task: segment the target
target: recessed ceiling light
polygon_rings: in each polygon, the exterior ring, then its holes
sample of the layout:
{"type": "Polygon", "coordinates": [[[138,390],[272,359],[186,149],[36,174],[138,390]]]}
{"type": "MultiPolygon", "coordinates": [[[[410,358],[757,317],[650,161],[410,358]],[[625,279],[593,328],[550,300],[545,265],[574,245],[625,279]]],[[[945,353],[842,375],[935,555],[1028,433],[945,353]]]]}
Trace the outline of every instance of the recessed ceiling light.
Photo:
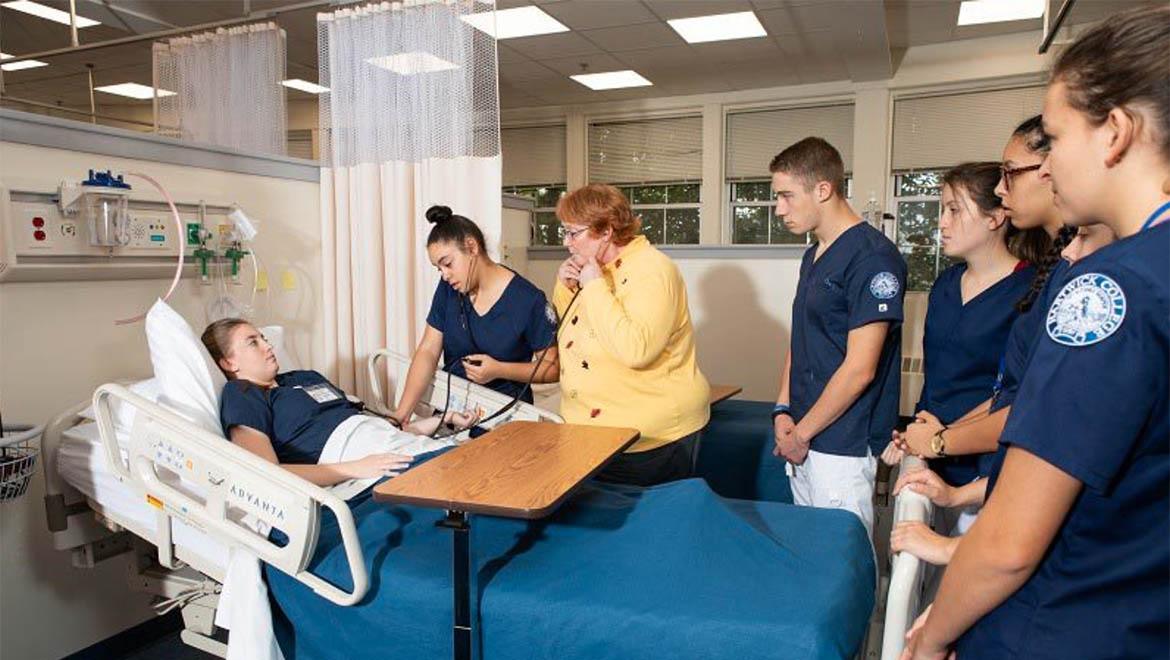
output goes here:
{"type": "Polygon", "coordinates": [[[633,70],[624,70],[611,72],[571,75],[572,79],[594,90],[604,90],[634,87],[651,86],[651,82],[633,70]]]}
{"type": "Polygon", "coordinates": [[[753,11],[740,12],[669,20],[668,24],[689,43],[697,43],[767,36],[767,33],[753,11]]]}
{"type": "Polygon", "coordinates": [[[283,80],[281,84],[287,87],[312,94],[319,94],[330,91],[329,88],[324,87],[314,83],[300,79],[283,80]]]}
{"type": "Polygon", "coordinates": [[[492,12],[484,12],[461,16],[461,20],[499,40],[519,37],[566,32],[570,29],[536,6],[526,6],[492,12]]]}
{"type": "Polygon", "coordinates": [[[962,26],[998,22],[1034,19],[1043,16],[1045,0],[967,0],[961,2],[957,25],[962,26]]]}
{"type": "MultiPolygon", "coordinates": [[[[0,69],[4,71],[17,71],[21,70],[48,66],[48,63],[37,60],[25,60],[8,64],[0,65],[0,69]]],[[[8,54],[0,53],[0,60],[9,59],[15,56],[8,54]]]]}
{"type": "MultiPolygon", "coordinates": [[[[101,86],[93,88],[97,91],[143,100],[144,99],[152,99],[154,96],[154,88],[136,83],[120,83],[120,84],[101,86]]],[[[173,96],[175,92],[159,89],[158,94],[159,97],[173,96]]]]}
{"type": "Polygon", "coordinates": [[[458,65],[427,52],[421,51],[413,51],[367,59],[366,61],[371,64],[395,72],[401,75],[412,75],[450,70],[460,68],[458,65]]]}
{"type": "MultiPolygon", "coordinates": [[[[14,0],[8,2],[4,2],[2,6],[66,25],[71,25],[70,13],[27,0],[14,0]]],[[[83,28],[102,24],[100,22],[77,15],[76,24],[78,28],[83,28]]]]}

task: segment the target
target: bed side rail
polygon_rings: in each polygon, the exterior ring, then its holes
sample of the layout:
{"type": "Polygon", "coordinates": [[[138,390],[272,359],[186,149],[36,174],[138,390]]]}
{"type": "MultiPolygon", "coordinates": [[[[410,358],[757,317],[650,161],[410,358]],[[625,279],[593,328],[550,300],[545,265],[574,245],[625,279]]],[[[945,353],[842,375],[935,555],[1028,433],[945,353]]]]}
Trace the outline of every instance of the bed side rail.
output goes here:
{"type": "MultiPolygon", "coordinates": [[[[383,414],[390,414],[384,403],[386,399],[382,391],[378,364],[383,358],[387,360],[387,365],[392,401],[398,401],[401,397],[411,359],[384,347],[372,353],[367,362],[367,370],[374,402],[370,405],[383,414]]],[[[511,397],[452,374],[450,378],[450,410],[480,409],[483,415],[490,415],[512,401],[511,397]]],[[[489,421],[484,427],[492,428],[510,421],[539,421],[560,423],[564,421],[560,416],[527,403],[519,402],[506,413],[489,421]]],[[[436,371],[431,384],[422,396],[422,403],[434,410],[442,410],[447,402],[448,390],[448,373],[440,369],[436,371]]]]}
{"type": "MultiPolygon", "coordinates": [[[[905,634],[919,614],[924,574],[926,563],[907,552],[900,552],[893,556],[891,574],[886,606],[886,616],[884,625],[881,660],[896,660],[901,655],[905,642],[905,634]]],[[[894,524],[904,521],[918,521],[930,525],[934,504],[926,497],[906,489],[896,497],[894,512],[894,524]]],[[[916,457],[908,455],[902,460],[899,473],[903,474],[909,470],[925,467],[925,462],[916,457]]]]}
{"type": "Polygon", "coordinates": [[[78,515],[92,513],[84,495],[67,482],[58,471],[58,452],[65,431],[87,420],[80,413],[91,403],[86,400],[76,404],[51,420],[46,426],[41,443],[42,447],[41,458],[45,481],[44,501],[47,526],[52,535],[54,548],[58,550],[72,550],[112,536],[112,532],[98,524],[91,515],[78,515]]]}
{"type": "Polygon", "coordinates": [[[171,518],[178,518],[231,547],[247,549],[263,561],[292,576],[337,605],[353,605],[367,592],[369,581],[352,514],[345,502],[335,495],[272,464],[117,384],[101,385],[94,394],[94,406],[102,441],[115,475],[158,510],[157,539],[150,539],[158,547],[160,564],[174,567],[171,518]],[[338,520],[353,583],[349,593],[307,570],[318,540],[321,506],[329,508],[338,520]],[[114,398],[137,409],[126,458],[121,454],[113,426],[110,405],[114,398]],[[285,533],[288,542],[281,547],[254,529],[251,520],[258,520],[285,533]]]}

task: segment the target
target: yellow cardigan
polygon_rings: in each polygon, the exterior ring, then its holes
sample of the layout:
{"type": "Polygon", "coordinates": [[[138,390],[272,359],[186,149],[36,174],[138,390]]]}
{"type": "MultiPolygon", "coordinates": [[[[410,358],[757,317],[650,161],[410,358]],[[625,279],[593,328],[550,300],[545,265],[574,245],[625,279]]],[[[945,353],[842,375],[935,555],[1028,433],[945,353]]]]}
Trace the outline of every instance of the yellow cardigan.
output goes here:
{"type": "MultiPolygon", "coordinates": [[[[558,339],[562,393],[561,414],[567,423],[638,428],[642,437],[627,451],[640,452],[660,447],[704,428],[709,418],[709,384],[697,366],[694,332],[689,313],[685,284],[676,265],[640,235],[624,247],[617,259],[602,268],[603,276],[585,286],[564,319],[558,339]]],[[[557,280],[552,301],[562,317],[574,293],[557,280]]]]}

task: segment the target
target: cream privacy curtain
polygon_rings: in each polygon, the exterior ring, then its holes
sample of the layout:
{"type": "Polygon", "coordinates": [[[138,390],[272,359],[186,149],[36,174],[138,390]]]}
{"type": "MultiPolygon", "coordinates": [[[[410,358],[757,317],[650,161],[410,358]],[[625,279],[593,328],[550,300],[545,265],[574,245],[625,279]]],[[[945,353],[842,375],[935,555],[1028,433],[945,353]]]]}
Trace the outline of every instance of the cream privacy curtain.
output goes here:
{"type": "Polygon", "coordinates": [[[347,8],[318,16],[320,84],[331,90],[320,95],[322,148],[321,207],[323,245],[323,282],[326,370],[337,385],[364,398],[371,396],[364,367],[368,354],[383,347],[411,355],[420,339],[439,274],[427,260],[425,209],[442,203],[481,226],[493,257],[498,249],[501,220],[501,165],[495,40],[464,19],[481,14],[490,19],[495,5],[478,0],[414,1],[347,8]]]}
{"type": "Polygon", "coordinates": [[[285,79],[286,39],[284,30],[269,22],[229,28],[175,38],[153,44],[153,70],[155,87],[159,89],[156,105],[160,133],[186,140],[218,145],[255,153],[284,154],[286,149],[286,93],[280,82],[285,79]]]}

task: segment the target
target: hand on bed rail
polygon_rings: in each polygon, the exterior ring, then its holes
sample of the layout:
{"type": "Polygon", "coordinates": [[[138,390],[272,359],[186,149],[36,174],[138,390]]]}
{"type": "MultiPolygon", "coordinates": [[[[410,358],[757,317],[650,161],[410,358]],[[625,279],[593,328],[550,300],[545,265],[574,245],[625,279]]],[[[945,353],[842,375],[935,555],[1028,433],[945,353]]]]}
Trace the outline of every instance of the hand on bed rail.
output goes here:
{"type": "Polygon", "coordinates": [[[906,552],[928,563],[941,566],[949,563],[959,543],[960,537],[945,537],[935,532],[927,525],[920,521],[902,521],[897,523],[891,531],[890,543],[892,552],[906,552]]]}
{"type": "Polygon", "coordinates": [[[952,507],[958,505],[956,498],[957,489],[947,484],[934,472],[925,468],[910,470],[900,475],[894,487],[893,493],[896,497],[904,488],[927,497],[937,506],[944,507],[952,507]]]}
{"type": "Polygon", "coordinates": [[[931,649],[925,644],[921,633],[932,607],[930,604],[915,621],[906,635],[907,642],[899,659],[900,660],[956,660],[956,652],[948,649],[931,649]]]}

